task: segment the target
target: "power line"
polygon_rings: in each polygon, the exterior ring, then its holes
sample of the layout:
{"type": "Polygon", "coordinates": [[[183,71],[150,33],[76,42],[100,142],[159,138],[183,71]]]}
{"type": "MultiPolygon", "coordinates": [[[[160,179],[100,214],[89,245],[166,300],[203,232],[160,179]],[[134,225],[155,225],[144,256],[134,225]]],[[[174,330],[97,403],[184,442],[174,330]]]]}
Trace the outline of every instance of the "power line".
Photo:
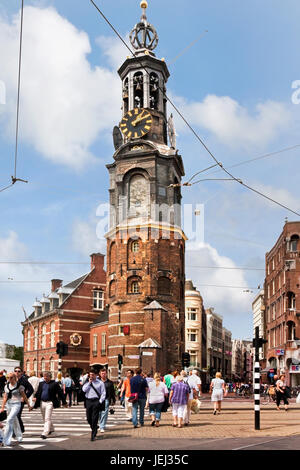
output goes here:
{"type": "MultiPolygon", "coordinates": [[[[234,180],[249,190],[274,203],[299,216],[300,216],[300,213],[297,212],[282,204],[259,191],[251,187],[230,173],[223,165],[214,155],[207,146],[194,129],[177,107],[172,101],[166,94],[162,88],[159,85],[158,87],[168,101],[185,123],[197,139],[220,168],[229,176],[234,180]]],[[[93,0],[90,1],[100,14],[126,47],[130,52],[132,56],[136,58],[139,62],[141,66],[146,72],[150,77],[150,74],[143,64],[138,56],[134,53],[114,27],[96,4],[93,0]]]]}

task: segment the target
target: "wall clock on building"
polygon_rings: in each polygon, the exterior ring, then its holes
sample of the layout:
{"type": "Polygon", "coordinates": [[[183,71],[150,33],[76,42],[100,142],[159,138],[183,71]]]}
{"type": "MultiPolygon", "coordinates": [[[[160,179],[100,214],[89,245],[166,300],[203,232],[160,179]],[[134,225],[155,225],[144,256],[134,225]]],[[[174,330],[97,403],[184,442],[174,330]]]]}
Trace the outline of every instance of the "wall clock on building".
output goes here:
{"type": "Polygon", "coordinates": [[[74,346],[79,346],[81,344],[82,340],[82,336],[77,333],[73,333],[70,337],[70,343],[74,346]]]}
{"type": "Polygon", "coordinates": [[[123,118],[120,123],[120,128],[126,138],[130,139],[136,139],[142,137],[150,131],[152,124],[152,117],[149,111],[145,109],[141,108],[135,108],[127,112],[123,118]]]}

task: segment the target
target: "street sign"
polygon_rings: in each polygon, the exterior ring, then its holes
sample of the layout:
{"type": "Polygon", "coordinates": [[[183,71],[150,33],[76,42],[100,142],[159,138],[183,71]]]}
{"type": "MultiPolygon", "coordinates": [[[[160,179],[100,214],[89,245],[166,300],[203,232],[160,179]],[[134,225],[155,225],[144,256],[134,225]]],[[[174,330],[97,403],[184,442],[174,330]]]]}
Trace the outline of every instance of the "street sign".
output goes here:
{"type": "Polygon", "coordinates": [[[149,352],[143,351],[142,354],[144,356],[153,356],[153,352],[149,352]]]}
{"type": "Polygon", "coordinates": [[[276,355],[280,356],[283,355],[284,355],[285,351],[284,349],[276,349],[276,355]]]}
{"type": "Polygon", "coordinates": [[[138,355],[129,355],[128,358],[131,359],[140,359],[140,356],[138,355]]]}

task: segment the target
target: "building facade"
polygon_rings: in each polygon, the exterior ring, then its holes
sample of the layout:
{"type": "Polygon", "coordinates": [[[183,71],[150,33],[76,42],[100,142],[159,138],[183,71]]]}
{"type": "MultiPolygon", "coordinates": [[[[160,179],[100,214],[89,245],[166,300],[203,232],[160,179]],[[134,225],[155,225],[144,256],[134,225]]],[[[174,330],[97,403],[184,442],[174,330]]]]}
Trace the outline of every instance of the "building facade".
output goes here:
{"type": "Polygon", "coordinates": [[[201,369],[207,369],[207,344],[206,337],[207,333],[206,322],[206,316],[203,304],[203,299],[199,291],[194,286],[192,280],[187,280],[185,284],[185,349],[190,355],[190,367],[197,367],[201,369]]]}
{"type": "Polygon", "coordinates": [[[51,293],[34,302],[34,312],[23,322],[24,348],[24,367],[27,373],[33,371],[39,373],[49,369],[55,376],[58,371],[58,356],[56,352],[56,345],[60,340],[68,345],[68,354],[62,358],[61,368],[63,373],[68,372],[76,378],[83,370],[87,370],[90,364],[90,326],[104,309],[105,305],[106,275],[104,268],[104,255],[98,253],[91,255],[91,271],[85,275],[66,285],[59,279],[51,280],[51,293]]]}
{"type": "Polygon", "coordinates": [[[222,366],[222,373],[225,379],[229,380],[230,378],[231,380],[232,370],[232,332],[227,329],[223,327],[222,330],[222,339],[223,344],[222,349],[223,349],[222,366]]]}
{"type": "Polygon", "coordinates": [[[265,292],[265,314],[267,346],[266,351],[267,368],[272,368],[275,373],[285,372],[289,385],[293,386],[300,385],[300,296],[299,292],[300,280],[300,243],[299,239],[300,235],[300,222],[286,222],[280,235],[277,241],[273,247],[266,255],[266,273],[264,290],[265,292]]]}
{"type": "Polygon", "coordinates": [[[181,355],[184,350],[184,330],[185,236],[181,228],[181,193],[179,184],[184,173],[182,160],[176,149],[175,134],[172,119],[167,120],[165,91],[169,73],[165,60],[156,58],[153,50],[159,42],[154,27],[148,23],[146,16],[147,2],[142,2],[143,13],[140,21],[130,34],[131,43],[135,51],[135,57],[127,58],[118,71],[122,82],[122,113],[120,125],[114,129],[115,152],[113,156],[114,162],[107,166],[110,178],[110,226],[107,235],[107,287],[108,319],[108,362],[112,380],[116,380],[119,374],[118,355],[123,357],[122,369],[141,367],[147,372],[165,372],[170,368],[175,369],[181,366],[181,355]]]}
{"type": "Polygon", "coordinates": [[[217,371],[222,372],[223,358],[223,317],[214,312],[214,308],[209,308],[205,310],[206,314],[207,332],[207,365],[209,372],[210,376],[213,377],[217,371]]]}

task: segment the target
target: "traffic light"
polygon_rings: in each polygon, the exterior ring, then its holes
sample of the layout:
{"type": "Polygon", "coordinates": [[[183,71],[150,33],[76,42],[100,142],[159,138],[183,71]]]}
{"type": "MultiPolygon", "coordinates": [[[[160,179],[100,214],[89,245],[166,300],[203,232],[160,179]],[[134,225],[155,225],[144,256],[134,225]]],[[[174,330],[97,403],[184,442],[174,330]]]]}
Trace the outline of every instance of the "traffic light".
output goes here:
{"type": "Polygon", "coordinates": [[[118,364],[121,365],[123,364],[123,356],[120,354],[118,354],[118,364]]]}
{"type": "Polygon", "coordinates": [[[253,341],[253,346],[254,348],[259,347],[257,348],[262,348],[264,344],[268,342],[266,339],[260,338],[254,338],[253,341]]]}
{"type": "Polygon", "coordinates": [[[66,356],[68,353],[68,345],[62,341],[61,341],[56,344],[56,355],[57,353],[60,357],[62,356],[66,356]]]}
{"type": "Polygon", "coordinates": [[[190,365],[190,354],[187,352],[183,352],[182,355],[182,366],[185,367],[189,367],[190,365]]]}

